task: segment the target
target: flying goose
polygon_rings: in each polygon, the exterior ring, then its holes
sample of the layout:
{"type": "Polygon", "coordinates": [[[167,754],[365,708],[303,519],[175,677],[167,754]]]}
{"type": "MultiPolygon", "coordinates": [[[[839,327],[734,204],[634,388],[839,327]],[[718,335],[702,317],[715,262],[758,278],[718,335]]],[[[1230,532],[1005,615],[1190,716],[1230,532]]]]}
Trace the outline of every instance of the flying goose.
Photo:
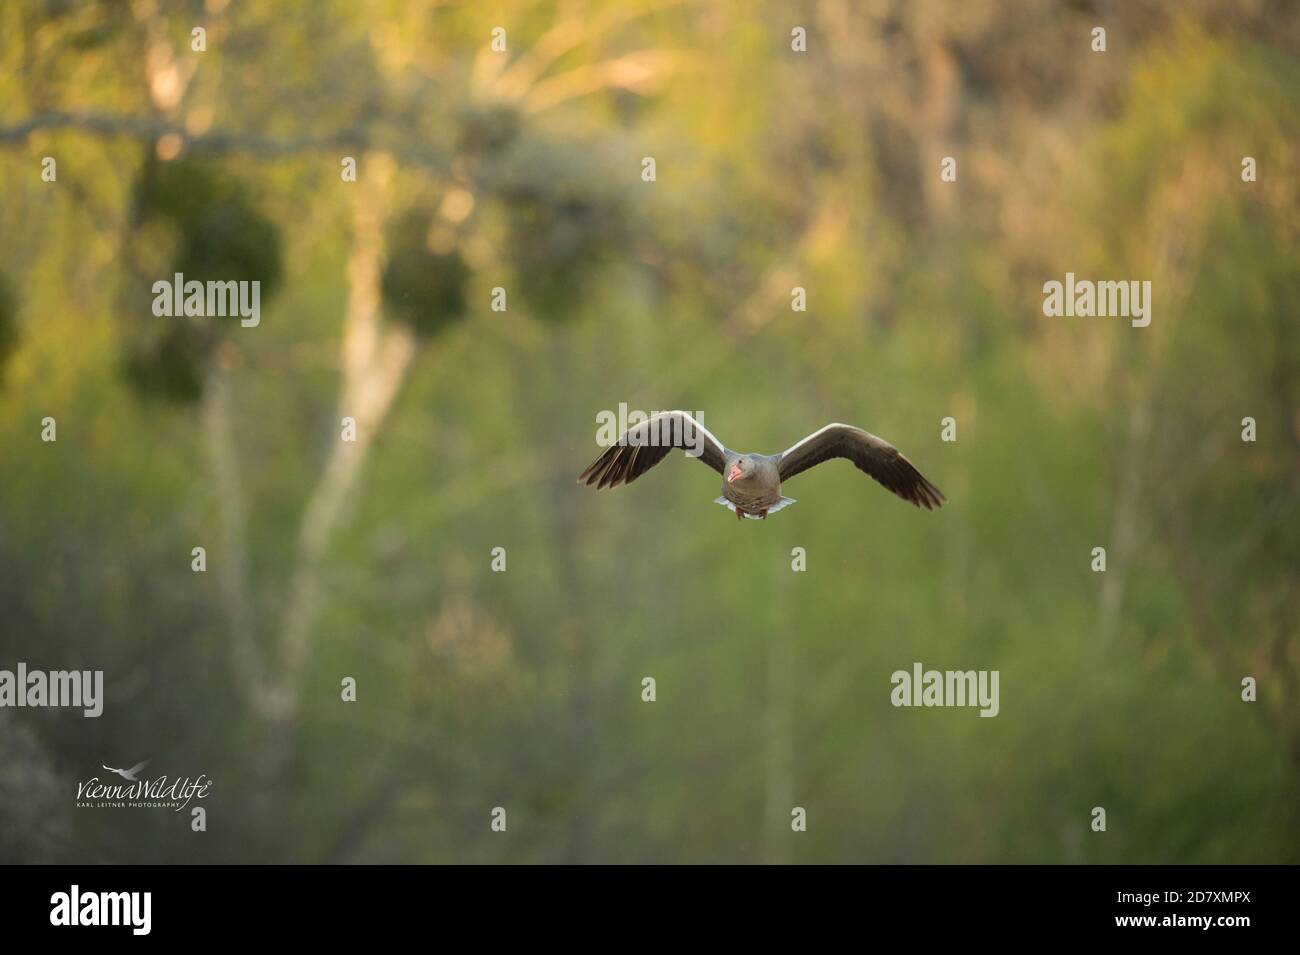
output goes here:
{"type": "Polygon", "coordinates": [[[658,413],[627,429],[615,444],[607,448],[578,478],[578,482],[601,489],[631,482],[661,461],[672,448],[681,449],[723,475],[722,496],[714,501],[734,511],[738,518],[763,519],[795,501],[781,495],[782,482],[831,458],[845,458],[897,496],[929,511],[942,505],[946,499],[899,451],[886,441],[859,428],[839,423],[828,424],[778,455],[743,454],[729,450],[684,410],[658,413]]]}

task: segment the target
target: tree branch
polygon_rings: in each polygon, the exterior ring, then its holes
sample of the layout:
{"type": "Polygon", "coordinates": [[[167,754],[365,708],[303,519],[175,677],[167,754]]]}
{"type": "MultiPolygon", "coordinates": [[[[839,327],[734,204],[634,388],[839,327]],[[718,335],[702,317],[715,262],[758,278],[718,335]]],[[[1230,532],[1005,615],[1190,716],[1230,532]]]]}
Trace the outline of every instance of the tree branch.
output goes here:
{"type": "Polygon", "coordinates": [[[368,139],[364,131],[357,129],[339,130],[324,136],[278,139],[231,131],[214,131],[192,135],[181,123],[163,118],[95,113],[73,113],[58,111],[44,111],[13,125],[0,126],[0,144],[21,145],[36,132],[59,130],[73,130],[106,137],[124,137],[151,142],[171,133],[181,137],[187,150],[216,154],[244,152],[268,158],[329,149],[364,147],[368,139]]]}

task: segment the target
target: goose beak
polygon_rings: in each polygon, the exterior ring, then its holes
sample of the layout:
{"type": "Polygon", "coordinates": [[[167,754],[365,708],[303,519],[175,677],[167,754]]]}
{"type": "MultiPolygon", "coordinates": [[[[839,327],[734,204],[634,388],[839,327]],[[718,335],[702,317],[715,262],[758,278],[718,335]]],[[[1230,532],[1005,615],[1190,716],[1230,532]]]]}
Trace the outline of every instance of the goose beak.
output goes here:
{"type": "Polygon", "coordinates": [[[740,477],[742,473],[738,465],[739,464],[733,464],[727,474],[726,478],[729,483],[734,481],[740,477]]]}

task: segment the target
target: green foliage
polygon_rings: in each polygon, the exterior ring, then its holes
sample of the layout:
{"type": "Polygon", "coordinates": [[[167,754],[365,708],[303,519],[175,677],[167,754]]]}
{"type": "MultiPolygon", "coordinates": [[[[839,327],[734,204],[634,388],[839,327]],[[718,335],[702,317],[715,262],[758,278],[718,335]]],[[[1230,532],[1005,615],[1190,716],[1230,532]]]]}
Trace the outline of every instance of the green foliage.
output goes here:
{"type": "Polygon", "coordinates": [[[123,357],[123,374],[130,385],[139,395],[181,404],[190,404],[198,401],[202,394],[204,369],[211,356],[214,343],[213,335],[188,324],[172,323],[163,331],[147,340],[147,345],[130,349],[123,357]]]}
{"type": "Polygon", "coordinates": [[[171,269],[198,281],[235,279],[261,282],[262,302],[268,302],[277,291],[281,275],[281,245],[278,227],[256,208],[249,190],[215,163],[190,158],[167,162],[148,161],[136,189],[136,206],[143,221],[157,217],[172,224],[179,234],[171,269]]]}
{"type": "MultiPolygon", "coordinates": [[[[281,278],[281,241],[278,227],[255,207],[251,192],[216,162],[187,158],[165,163],[150,158],[144,165],[134,189],[134,211],[141,224],[157,221],[168,223],[176,233],[166,281],[179,272],[186,281],[260,281],[261,305],[266,306],[278,290],[281,278]]],[[[138,394],[184,405],[200,399],[207,367],[226,330],[216,323],[199,327],[183,319],[167,323],[161,330],[133,337],[122,358],[125,379],[138,394]]]]}
{"type": "Polygon", "coordinates": [[[382,277],[382,294],[388,315],[411,326],[424,338],[433,336],[464,317],[466,292],[469,270],[455,246],[445,251],[435,251],[430,248],[431,231],[434,225],[434,212],[424,208],[411,208],[398,217],[390,227],[386,242],[387,261],[382,277]]]}
{"type": "Polygon", "coordinates": [[[516,142],[523,128],[523,120],[517,109],[504,104],[491,104],[477,108],[463,110],[459,117],[460,140],[457,145],[458,154],[471,159],[490,159],[503,153],[516,142]]]}
{"type": "Polygon", "coordinates": [[[525,299],[537,316],[548,321],[562,321],[573,317],[573,296],[583,291],[583,278],[599,265],[599,260],[612,248],[617,248],[620,225],[615,212],[575,195],[555,195],[543,190],[520,189],[509,197],[511,220],[510,253],[525,299]]]}
{"type": "MultiPolygon", "coordinates": [[[[507,254],[530,312],[546,322],[561,322],[574,317],[573,300],[585,293],[587,280],[620,249],[635,248],[634,235],[627,225],[630,212],[627,186],[618,180],[617,158],[598,148],[535,137],[521,141],[508,155],[484,171],[484,183],[500,200],[508,218],[507,254]]],[[[624,183],[636,181],[636,167],[625,158],[626,165],[621,171],[624,183]]]]}

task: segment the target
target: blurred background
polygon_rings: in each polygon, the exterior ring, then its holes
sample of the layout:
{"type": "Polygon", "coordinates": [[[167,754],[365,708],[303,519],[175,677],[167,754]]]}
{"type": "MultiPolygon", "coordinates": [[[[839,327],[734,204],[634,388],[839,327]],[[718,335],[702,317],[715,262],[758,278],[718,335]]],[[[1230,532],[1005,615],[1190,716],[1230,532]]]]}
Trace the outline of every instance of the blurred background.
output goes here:
{"type": "Polygon", "coordinates": [[[1300,11],[1285,0],[1114,2],[871,0],[449,2],[8,0],[0,20],[0,668],[103,669],[107,700],[99,720],[66,710],[0,710],[0,860],[14,862],[1300,862],[1300,197],[1300,11]],[[803,475],[785,489],[799,504],[760,524],[716,507],[717,475],[675,457],[630,487],[597,493],[574,482],[596,453],[596,414],[620,404],[694,410],[730,448],[774,453],[830,420],[856,423],[895,442],[951,499],[935,514],[909,508],[840,461],[803,475]],[[149,758],[149,773],[212,777],[205,834],[182,811],[74,808],[78,781],[149,758]],[[890,674],[912,666],[1001,671],[1001,715],[890,706],[890,674]],[[153,317],[153,282],[185,277],[261,281],[261,323],[153,317]],[[1153,281],[1153,323],[1043,316],[1044,281],[1080,278],[1153,281]],[[940,181],[942,157],[957,158],[958,182],[940,181]],[[1092,807],[1107,808],[1107,833],[1090,831],[1092,807]],[[807,809],[807,832],[790,831],[793,806],[807,809]],[[489,830],[496,806],[508,810],[508,832],[489,830]],[[342,417],[357,420],[357,441],[340,441],[342,417]],[[1243,678],[1258,680],[1258,702],[1241,701],[1243,678]],[[806,548],[807,572],[791,572],[792,548],[806,548]],[[1107,572],[1090,570],[1095,546],[1107,547],[1107,572]]]}

